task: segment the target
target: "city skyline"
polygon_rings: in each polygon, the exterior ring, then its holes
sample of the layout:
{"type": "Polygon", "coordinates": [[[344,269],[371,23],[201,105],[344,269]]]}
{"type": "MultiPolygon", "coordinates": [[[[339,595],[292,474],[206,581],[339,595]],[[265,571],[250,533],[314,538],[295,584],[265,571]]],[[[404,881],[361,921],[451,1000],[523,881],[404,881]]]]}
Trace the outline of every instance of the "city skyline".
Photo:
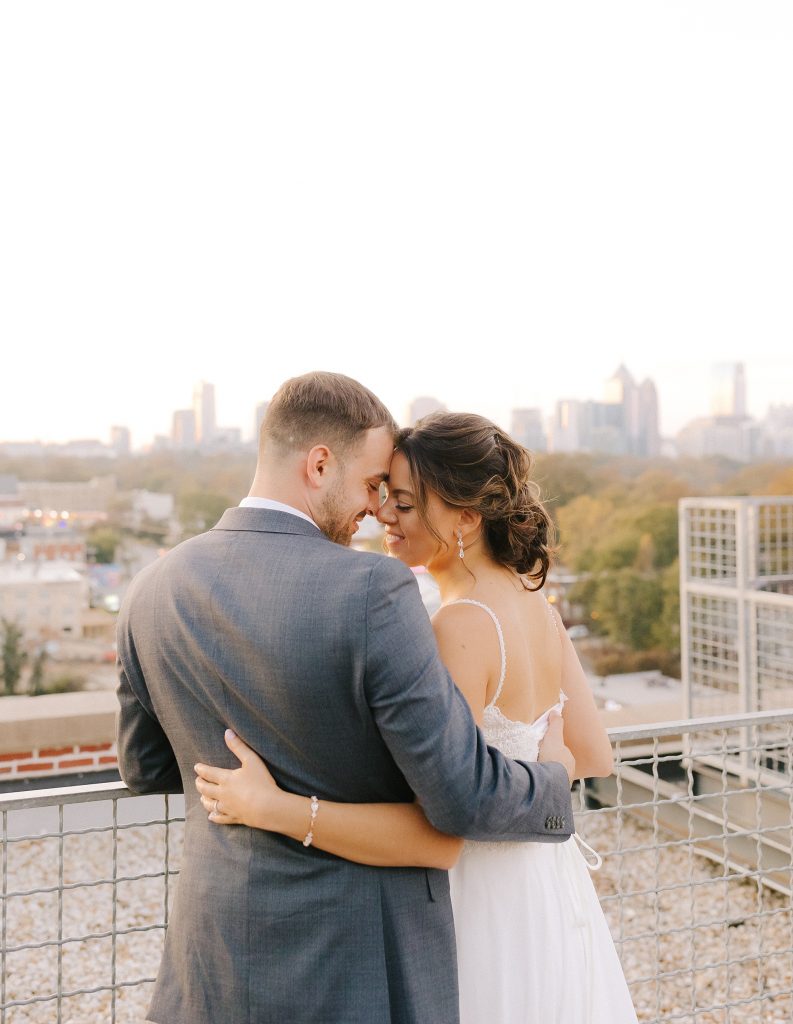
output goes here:
{"type": "MultiPolygon", "coordinates": [[[[746,462],[758,457],[788,457],[793,447],[793,403],[773,404],[755,418],[746,404],[747,375],[745,362],[712,364],[709,384],[710,416],[704,406],[673,435],[664,436],[659,430],[660,415],[657,389],[652,378],[637,379],[623,363],[602,381],[601,394],[593,393],[583,399],[557,398],[549,414],[539,407],[514,406],[507,417],[497,421],[518,440],[536,452],[595,452],[653,457],[662,454],[694,455],[721,454],[746,462]]],[[[158,450],[220,452],[255,444],[269,400],[255,403],[250,430],[217,423],[215,383],[201,379],[193,386],[193,407],[172,410],[169,431],[156,434],[150,442],[132,445],[129,426],[110,426],[110,444],[95,432],[93,437],[70,438],[63,442],[5,439],[0,436],[0,448],[10,455],[16,445],[22,455],[27,444],[44,450],[50,445],[65,455],[81,458],[158,450]]],[[[402,425],[410,425],[434,410],[449,407],[435,395],[414,396],[398,419],[402,425]]]]}
{"type": "Polygon", "coordinates": [[[793,311],[788,294],[793,272],[793,134],[785,130],[793,103],[793,6],[774,0],[750,7],[733,0],[640,4],[619,0],[599,5],[573,0],[564,6],[509,3],[495,17],[441,3],[400,14],[375,6],[312,6],[310,34],[298,7],[248,4],[225,20],[177,2],[154,14],[92,4],[48,9],[48,33],[31,5],[9,6],[0,38],[0,92],[18,98],[0,111],[7,158],[0,166],[3,371],[0,375],[0,437],[25,440],[89,436],[109,424],[128,424],[136,446],[171,429],[171,410],[190,408],[193,382],[211,380],[217,389],[216,421],[251,432],[252,410],[287,377],[320,367],[349,373],[376,391],[400,419],[413,396],[434,395],[448,407],[478,411],[508,426],[510,409],[600,397],[603,379],[622,363],[657,385],[665,437],[710,408],[710,367],[717,362],[747,362],[748,411],[756,416],[793,394],[793,311]]]}
{"type": "MultiPolygon", "coordinates": [[[[617,364],[627,365],[636,378],[650,377],[658,389],[661,436],[669,439],[692,420],[712,414],[717,370],[733,363],[721,358],[709,363],[667,364],[667,373],[661,363],[657,372],[633,372],[639,362],[618,360],[610,369],[602,365],[596,371],[582,372],[580,364],[571,376],[578,387],[547,394],[544,400],[536,385],[523,391],[511,381],[508,388],[515,399],[482,396],[481,381],[446,381],[446,390],[441,390],[444,381],[435,375],[437,389],[419,387],[414,393],[398,392],[385,373],[380,387],[363,377],[359,378],[385,400],[400,423],[407,423],[409,405],[423,394],[432,396],[448,408],[482,413],[509,430],[513,410],[538,407],[546,420],[551,418],[559,401],[603,400],[605,386],[617,364]],[[690,396],[687,409],[666,400],[662,380],[667,380],[666,393],[676,388],[677,375],[690,396]],[[453,394],[472,396],[466,403],[452,401],[453,394]],[[520,394],[527,394],[527,400],[521,401],[520,394]]],[[[157,436],[172,436],[174,418],[193,409],[194,389],[205,382],[214,385],[215,423],[224,425],[223,429],[240,430],[244,441],[252,439],[256,406],[269,401],[270,395],[254,389],[255,383],[237,384],[237,393],[245,395],[245,404],[238,404],[209,372],[201,380],[181,376],[171,396],[163,395],[163,407],[148,401],[135,420],[135,401],[127,405],[133,412],[128,420],[120,413],[124,403],[118,403],[111,419],[104,423],[97,420],[102,404],[93,415],[91,402],[75,410],[75,420],[68,418],[68,407],[59,411],[58,428],[50,435],[13,431],[13,415],[9,404],[0,410],[0,442],[39,442],[58,444],[85,438],[104,440],[116,423],[130,429],[134,451],[149,446],[157,436]],[[86,429],[69,429],[72,422],[85,424],[86,429]]],[[[793,360],[781,359],[735,360],[745,366],[746,414],[762,420],[771,405],[784,405],[793,403],[793,360]],[[761,379],[755,383],[753,367],[761,379]]],[[[21,406],[34,401],[32,395],[16,397],[21,406]]],[[[338,372],[353,373],[348,367],[338,372]]],[[[273,382],[274,391],[281,380],[273,382]]],[[[228,382],[228,373],[220,374],[228,382]]]]}

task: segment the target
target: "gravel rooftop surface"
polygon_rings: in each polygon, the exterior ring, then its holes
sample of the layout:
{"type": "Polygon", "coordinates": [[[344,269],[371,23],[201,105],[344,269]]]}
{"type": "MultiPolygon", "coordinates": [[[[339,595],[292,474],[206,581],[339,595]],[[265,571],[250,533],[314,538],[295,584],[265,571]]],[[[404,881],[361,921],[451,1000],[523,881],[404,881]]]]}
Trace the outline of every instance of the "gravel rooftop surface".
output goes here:
{"type": "MultiPolygon", "coordinates": [[[[789,898],[757,885],[753,879],[723,879],[721,867],[682,848],[610,854],[618,845],[614,815],[587,814],[580,827],[586,840],[604,855],[604,866],[593,877],[620,952],[640,1021],[672,1018],[684,1024],[765,1024],[793,1019],[790,991],[793,968],[793,925],[789,898]],[[730,1011],[709,1007],[749,999],[730,1011]],[[657,981],[658,967],[670,976],[657,981]],[[747,959],[729,966],[723,962],[747,959]]],[[[115,963],[110,936],[66,943],[62,950],[62,991],[111,985],[114,969],[117,983],[134,983],[116,990],[114,1019],[120,1024],[143,1024],[152,986],[139,980],[155,976],[162,950],[165,889],[162,873],[166,844],[165,825],[128,828],[118,833],[117,876],[151,874],[160,876],[117,883],[115,929],[153,928],[117,937],[115,963]]],[[[51,837],[8,844],[8,892],[58,885],[60,840],[51,837]]],[[[6,1000],[28,999],[56,992],[58,973],[57,945],[7,953],[6,1000]]],[[[103,883],[64,891],[62,908],[64,937],[110,932],[114,927],[113,884],[103,883]]],[[[52,941],[58,934],[58,893],[38,893],[7,900],[8,946],[52,941]]],[[[65,837],[63,841],[63,882],[68,885],[113,878],[112,832],[65,837]]],[[[111,992],[105,991],[63,999],[62,1024],[97,1024],[111,1021],[111,992]]],[[[5,1024],[53,1024],[57,1019],[56,1002],[52,1000],[8,1009],[5,1024]]],[[[652,844],[652,831],[643,824],[624,818],[619,839],[623,851],[652,844]]],[[[169,848],[172,868],[178,868],[183,825],[170,825],[169,848]]]]}

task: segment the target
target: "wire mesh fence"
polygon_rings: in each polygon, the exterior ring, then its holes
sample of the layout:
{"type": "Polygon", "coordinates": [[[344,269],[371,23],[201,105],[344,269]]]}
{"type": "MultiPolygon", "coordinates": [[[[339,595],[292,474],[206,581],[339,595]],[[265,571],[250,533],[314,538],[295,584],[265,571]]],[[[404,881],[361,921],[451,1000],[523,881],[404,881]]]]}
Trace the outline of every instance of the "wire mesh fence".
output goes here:
{"type": "Polygon", "coordinates": [[[589,806],[578,818],[578,830],[605,858],[596,883],[641,1021],[693,1024],[762,1024],[793,1019],[793,945],[791,827],[793,816],[790,753],[793,740],[793,712],[679,722],[643,729],[612,729],[616,769],[610,779],[590,781],[578,801],[589,806]]]}
{"type": "Polygon", "coordinates": [[[141,1022],[158,967],[183,837],[182,798],[160,797],[132,798],[123,785],[114,783],[0,797],[2,841],[0,928],[0,1024],[77,1024],[81,1022],[141,1022]]]}
{"type": "MultiPolygon", "coordinates": [[[[593,876],[642,1022],[697,1024],[762,1024],[793,1019],[793,859],[791,855],[793,710],[611,730],[616,770],[608,779],[590,781],[576,792],[578,832],[605,858],[602,869],[593,876]]],[[[132,798],[120,783],[1,797],[2,855],[0,886],[0,1024],[97,1024],[142,1024],[158,964],[184,836],[182,800],[174,797],[132,798]]]]}

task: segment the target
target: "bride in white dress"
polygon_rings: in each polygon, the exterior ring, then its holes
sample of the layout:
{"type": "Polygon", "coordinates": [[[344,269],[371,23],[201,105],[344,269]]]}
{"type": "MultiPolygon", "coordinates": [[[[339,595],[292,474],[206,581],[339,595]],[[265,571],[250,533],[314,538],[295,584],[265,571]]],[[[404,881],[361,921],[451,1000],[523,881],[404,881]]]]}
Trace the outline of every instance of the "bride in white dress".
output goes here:
{"type": "MultiPolygon", "coordinates": [[[[489,743],[516,760],[546,759],[539,746],[549,729],[558,736],[558,714],[564,723],[564,742],[575,758],[577,778],[609,775],[612,767],[611,748],[581,666],[559,618],[541,592],[550,564],[552,527],[530,478],[531,454],[488,421],[476,415],[439,413],[404,431],[391,463],[387,496],[377,516],[385,526],[389,552],[411,566],[425,565],[438,583],[443,604],[432,620],[441,655],[489,743]]],[[[461,1024],[635,1024],[636,1017],[619,961],[577,837],[562,843],[465,842],[435,831],[416,804],[342,804],[323,801],[314,827],[313,844],[338,856],[368,864],[448,867],[457,945],[461,1024]]],[[[220,824],[243,823],[303,839],[310,814],[307,799],[279,790],[261,759],[237,737],[227,733],[227,742],[242,764],[235,772],[198,764],[197,785],[211,819],[220,824]]],[[[591,867],[598,866],[598,854],[586,847],[591,867]]]]}

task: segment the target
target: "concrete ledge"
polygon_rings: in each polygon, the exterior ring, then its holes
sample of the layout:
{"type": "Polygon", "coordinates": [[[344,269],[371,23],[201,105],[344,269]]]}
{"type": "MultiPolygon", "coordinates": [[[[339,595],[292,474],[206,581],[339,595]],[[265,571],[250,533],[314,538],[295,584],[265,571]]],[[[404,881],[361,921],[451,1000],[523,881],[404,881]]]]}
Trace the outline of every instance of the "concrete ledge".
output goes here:
{"type": "Polygon", "coordinates": [[[90,691],[32,697],[18,696],[0,698],[0,755],[35,749],[114,743],[118,703],[115,691],[90,691]]]}

